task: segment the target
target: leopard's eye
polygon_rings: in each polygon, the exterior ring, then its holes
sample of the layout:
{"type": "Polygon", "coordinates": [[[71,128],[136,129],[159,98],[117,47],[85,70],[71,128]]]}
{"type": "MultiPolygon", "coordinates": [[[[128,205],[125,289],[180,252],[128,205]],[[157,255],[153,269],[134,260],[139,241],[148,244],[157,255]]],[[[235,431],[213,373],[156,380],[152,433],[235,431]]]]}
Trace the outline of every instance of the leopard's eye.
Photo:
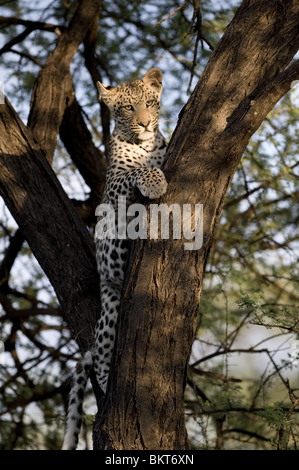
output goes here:
{"type": "Polygon", "coordinates": [[[149,107],[153,105],[154,104],[154,100],[149,100],[146,102],[146,106],[149,107]]]}
{"type": "Polygon", "coordinates": [[[135,108],[131,105],[127,105],[123,106],[124,109],[129,111],[133,111],[134,109],[135,108]]]}

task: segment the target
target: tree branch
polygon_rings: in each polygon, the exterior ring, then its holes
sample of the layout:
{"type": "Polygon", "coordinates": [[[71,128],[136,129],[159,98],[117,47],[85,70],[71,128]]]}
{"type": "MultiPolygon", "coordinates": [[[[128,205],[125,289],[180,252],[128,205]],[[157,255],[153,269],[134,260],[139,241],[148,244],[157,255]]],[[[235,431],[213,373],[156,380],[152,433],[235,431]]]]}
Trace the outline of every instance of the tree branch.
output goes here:
{"type": "Polygon", "coordinates": [[[94,145],[91,135],[82,116],[82,111],[76,99],[74,88],[66,107],[60,129],[60,137],[75,164],[85,181],[92,191],[95,200],[95,204],[97,204],[103,192],[105,182],[106,164],[103,153],[94,145]]]}
{"type": "Polygon", "coordinates": [[[19,252],[21,248],[24,241],[24,236],[22,232],[18,229],[15,233],[13,237],[11,238],[9,246],[6,251],[1,263],[0,268],[0,290],[3,294],[8,290],[8,283],[10,271],[19,252]]]}
{"type": "Polygon", "coordinates": [[[32,29],[28,28],[26,28],[23,32],[16,36],[11,40],[6,43],[0,50],[0,55],[4,54],[5,52],[9,52],[13,46],[23,41],[32,31],[32,29]]]}
{"type": "Polygon", "coordinates": [[[97,314],[100,312],[99,283],[94,253],[94,247],[90,236],[80,220],[52,170],[41,151],[36,149],[36,144],[30,132],[24,125],[6,99],[4,104],[0,106],[0,194],[3,198],[8,208],[18,224],[38,261],[45,272],[54,288],[68,323],[82,350],[88,349],[93,341],[93,331],[97,314]]]}
{"type": "Polygon", "coordinates": [[[132,244],[125,279],[118,329],[121,333],[117,339],[106,399],[95,426],[98,438],[95,442],[95,448],[140,449],[165,449],[188,448],[183,428],[184,416],[183,398],[187,366],[194,337],[195,326],[205,268],[226,192],[250,138],[263,118],[263,114],[246,118],[251,108],[250,102],[258,90],[265,89],[268,83],[284,71],[296,53],[299,42],[299,4],[291,0],[284,1],[244,0],[213,54],[198,84],[180,115],[178,124],[167,149],[167,159],[164,169],[169,184],[167,192],[160,201],[167,204],[203,204],[203,243],[200,250],[184,251],[184,239],[178,240],[138,240],[132,244]],[[139,413],[143,403],[151,401],[156,406],[139,413]],[[136,414],[138,418],[138,429],[128,434],[127,429],[136,429],[136,414]],[[172,420],[171,413],[175,408],[177,417],[172,420]]]}
{"type": "Polygon", "coordinates": [[[156,27],[160,25],[160,24],[168,19],[174,15],[180,10],[185,7],[189,0],[184,0],[186,1],[182,4],[172,12],[165,17],[154,24],[154,27],[156,27]]]}
{"type": "Polygon", "coordinates": [[[31,107],[28,120],[28,125],[32,132],[34,137],[46,154],[49,162],[51,163],[57,142],[57,137],[67,102],[67,98],[73,93],[73,85],[69,67],[73,57],[84,38],[90,26],[98,15],[102,4],[102,0],[81,0],[73,17],[68,28],[60,35],[55,49],[40,72],[33,90],[31,102],[31,107]]]}
{"type": "Polygon", "coordinates": [[[50,23],[35,21],[28,20],[24,20],[21,18],[0,16],[0,24],[17,25],[22,25],[31,30],[31,31],[39,29],[42,30],[57,33],[55,34],[60,35],[62,31],[63,32],[65,28],[64,25],[57,25],[50,23]]]}
{"type": "MultiPolygon", "coordinates": [[[[96,85],[98,81],[102,82],[102,77],[99,71],[98,65],[96,57],[96,42],[98,35],[98,21],[95,20],[93,23],[84,40],[84,54],[85,64],[88,71],[92,79],[95,89],[98,89],[96,85]]],[[[110,112],[108,107],[101,101],[100,106],[101,119],[103,134],[103,143],[105,147],[105,154],[108,155],[110,135],[110,112]]]]}

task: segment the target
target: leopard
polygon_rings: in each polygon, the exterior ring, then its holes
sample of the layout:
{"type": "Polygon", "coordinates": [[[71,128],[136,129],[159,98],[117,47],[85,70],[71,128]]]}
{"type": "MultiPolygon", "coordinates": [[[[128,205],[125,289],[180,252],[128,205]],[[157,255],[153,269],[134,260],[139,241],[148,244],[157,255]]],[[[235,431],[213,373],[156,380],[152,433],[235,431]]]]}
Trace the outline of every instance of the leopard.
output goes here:
{"type": "MultiPolygon", "coordinates": [[[[161,168],[164,162],[166,153],[166,142],[159,128],[160,100],[162,89],[162,71],[157,68],[150,68],[142,79],[128,81],[113,87],[97,82],[98,100],[109,108],[115,125],[110,138],[105,187],[100,207],[111,207],[117,215],[119,197],[125,200],[126,207],[144,199],[154,200],[164,195],[167,189],[167,181],[161,168]]],[[[107,224],[101,225],[103,221],[103,212],[98,216],[96,229],[100,224],[103,230],[95,230],[95,245],[96,261],[100,279],[101,312],[95,327],[93,348],[87,351],[75,371],[69,398],[66,430],[62,450],[76,450],[82,419],[82,406],[85,387],[92,367],[101,391],[106,394],[113,351],[115,343],[117,322],[120,309],[122,290],[125,278],[125,269],[128,253],[128,236],[122,237],[117,236],[120,224],[128,224],[129,217],[120,222],[115,216],[114,236],[108,236],[107,224]]]]}

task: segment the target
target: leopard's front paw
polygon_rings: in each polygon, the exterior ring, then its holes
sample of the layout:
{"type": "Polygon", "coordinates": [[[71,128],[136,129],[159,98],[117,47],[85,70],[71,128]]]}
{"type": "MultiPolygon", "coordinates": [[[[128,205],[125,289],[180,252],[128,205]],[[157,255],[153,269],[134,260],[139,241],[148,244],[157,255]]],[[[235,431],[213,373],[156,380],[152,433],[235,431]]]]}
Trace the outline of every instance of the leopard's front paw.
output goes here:
{"type": "Polygon", "coordinates": [[[139,189],[143,196],[147,197],[151,199],[155,199],[162,196],[166,192],[167,188],[167,182],[163,173],[159,168],[153,168],[149,174],[143,176],[140,180],[138,185],[139,189]]]}

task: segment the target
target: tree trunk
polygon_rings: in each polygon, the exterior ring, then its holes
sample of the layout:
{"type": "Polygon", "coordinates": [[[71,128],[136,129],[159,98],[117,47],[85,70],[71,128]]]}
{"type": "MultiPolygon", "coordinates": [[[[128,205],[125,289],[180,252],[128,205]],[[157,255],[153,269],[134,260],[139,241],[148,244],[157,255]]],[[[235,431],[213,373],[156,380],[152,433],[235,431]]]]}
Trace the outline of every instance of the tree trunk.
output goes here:
{"type": "Polygon", "coordinates": [[[96,316],[100,311],[99,288],[99,281],[95,259],[93,242],[88,232],[82,223],[41,150],[37,149],[30,132],[23,124],[9,103],[6,101],[0,108],[0,193],[22,231],[38,261],[48,277],[56,293],[74,337],[78,342],[83,352],[93,343],[93,332],[96,316]]]}
{"type": "MultiPolygon", "coordinates": [[[[298,21],[299,5],[293,0],[245,0],[227,30],[183,112],[169,146],[165,172],[170,185],[163,201],[168,204],[202,203],[204,208],[204,235],[202,249],[194,251],[184,251],[184,240],[166,241],[139,241],[132,246],[119,325],[119,331],[108,394],[102,404],[94,430],[94,447],[120,449],[184,449],[188,447],[184,418],[183,398],[187,366],[191,348],[205,265],[224,196],[249,139],[275,104],[289,89],[293,80],[299,79],[298,61],[287,67],[298,49],[299,35],[298,21]]],[[[0,192],[54,288],[73,334],[83,351],[91,345],[96,315],[100,310],[97,274],[92,241],[51,169],[50,165],[68,96],[72,89],[68,66],[75,51],[100,7],[100,1],[82,0],[79,5],[75,17],[39,77],[33,96],[28,130],[22,123],[8,102],[0,106],[0,192]],[[63,87],[59,68],[62,62],[65,73],[63,87]]],[[[97,399],[102,398],[96,389],[97,399]]]]}
{"type": "Polygon", "coordinates": [[[35,83],[33,91],[29,116],[28,121],[28,125],[35,139],[46,154],[48,161],[52,162],[53,156],[57,143],[57,137],[67,103],[73,99],[73,85],[70,70],[71,61],[79,46],[94,23],[94,19],[98,16],[102,4],[102,0],[81,0],[78,5],[68,27],[62,33],[53,52],[49,57],[45,65],[41,70],[35,83]]]}
{"type": "MultiPolygon", "coordinates": [[[[88,140],[84,149],[90,153],[85,158],[85,169],[82,157],[80,161],[80,170],[83,176],[92,187],[94,194],[98,195],[102,191],[104,164],[91,139],[83,120],[78,117],[78,105],[74,97],[74,88],[70,68],[71,61],[79,46],[94,23],[101,8],[102,0],[81,0],[78,4],[73,17],[58,39],[56,47],[39,74],[33,90],[27,128],[26,128],[7,100],[0,107],[0,193],[37,259],[54,288],[65,315],[66,320],[82,351],[86,351],[93,342],[93,332],[96,316],[100,313],[99,290],[99,280],[96,268],[93,243],[87,231],[75,211],[47,161],[51,164],[57,141],[57,137],[60,127],[67,142],[72,125],[77,138],[88,140]],[[88,169],[91,160],[100,160],[94,170],[98,175],[100,184],[96,187],[94,177],[88,169]]],[[[71,148],[71,156],[78,161],[75,151],[71,148]]]]}
{"type": "Polygon", "coordinates": [[[137,241],[132,247],[118,328],[118,336],[108,393],[96,421],[94,431],[94,445],[96,449],[188,449],[188,444],[184,421],[184,392],[188,362],[193,341],[204,271],[224,197],[249,139],[278,100],[290,89],[292,81],[299,78],[299,61],[288,67],[299,46],[299,4],[293,0],[244,0],[219,44],[193,93],[180,116],[179,122],[168,148],[165,172],[170,186],[160,202],[169,204],[203,203],[203,244],[201,250],[185,251],[183,244],[186,240],[153,241],[137,241]]]}

